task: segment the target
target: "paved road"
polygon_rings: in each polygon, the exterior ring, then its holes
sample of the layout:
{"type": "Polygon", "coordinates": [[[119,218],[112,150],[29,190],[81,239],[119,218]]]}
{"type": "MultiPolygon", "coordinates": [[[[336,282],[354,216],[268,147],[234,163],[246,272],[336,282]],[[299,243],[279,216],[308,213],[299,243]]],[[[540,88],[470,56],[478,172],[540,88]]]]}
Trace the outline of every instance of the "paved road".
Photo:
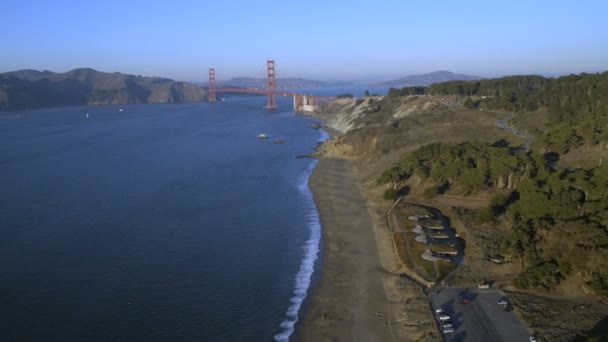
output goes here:
{"type": "Polygon", "coordinates": [[[447,336],[446,341],[488,342],[493,341],[499,342],[522,341],[529,341],[530,333],[523,323],[518,320],[512,311],[508,312],[504,311],[504,306],[496,304],[503,296],[501,292],[491,289],[484,290],[460,288],[448,288],[442,290],[436,295],[431,297],[434,308],[445,307],[452,321],[455,331],[447,336]],[[457,299],[460,294],[472,299],[470,304],[460,304],[457,299]]]}

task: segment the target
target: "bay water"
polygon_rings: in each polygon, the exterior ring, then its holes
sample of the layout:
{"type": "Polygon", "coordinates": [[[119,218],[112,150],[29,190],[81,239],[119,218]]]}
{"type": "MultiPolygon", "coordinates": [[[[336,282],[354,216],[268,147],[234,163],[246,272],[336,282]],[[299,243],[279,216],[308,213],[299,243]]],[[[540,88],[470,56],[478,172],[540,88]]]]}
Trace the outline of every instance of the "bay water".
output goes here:
{"type": "Polygon", "coordinates": [[[279,99],[279,110],[264,110],[265,97],[229,97],[224,102],[208,103],[55,108],[0,113],[0,325],[0,341],[252,341],[287,340],[292,334],[310,286],[320,245],[321,227],[307,181],[316,161],[295,156],[310,153],[325,134],[310,127],[314,120],[292,114],[290,99],[279,99]],[[269,140],[256,139],[259,133],[269,134],[269,140]]]}

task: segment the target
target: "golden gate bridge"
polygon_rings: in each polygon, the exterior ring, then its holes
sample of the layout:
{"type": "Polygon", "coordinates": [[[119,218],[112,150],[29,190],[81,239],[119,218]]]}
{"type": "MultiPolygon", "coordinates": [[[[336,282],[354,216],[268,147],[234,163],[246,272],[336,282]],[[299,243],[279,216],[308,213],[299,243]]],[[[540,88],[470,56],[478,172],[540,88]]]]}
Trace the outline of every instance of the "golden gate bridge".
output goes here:
{"type": "Polygon", "coordinates": [[[320,103],[330,101],[336,99],[333,97],[306,95],[302,94],[278,91],[276,87],[276,72],[274,60],[267,60],[266,70],[267,76],[266,89],[234,88],[216,88],[216,76],[214,68],[209,68],[208,99],[209,102],[215,102],[217,99],[216,94],[220,92],[231,93],[241,93],[267,95],[267,104],[266,108],[273,109],[277,109],[277,104],[276,100],[277,96],[289,97],[293,98],[294,111],[313,111],[320,103]]]}

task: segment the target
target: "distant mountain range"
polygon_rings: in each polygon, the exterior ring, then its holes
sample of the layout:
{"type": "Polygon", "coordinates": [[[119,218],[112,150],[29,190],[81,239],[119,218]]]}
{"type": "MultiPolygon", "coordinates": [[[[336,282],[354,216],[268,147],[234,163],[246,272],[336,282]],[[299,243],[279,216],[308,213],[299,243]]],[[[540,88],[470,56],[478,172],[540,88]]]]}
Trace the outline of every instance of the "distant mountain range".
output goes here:
{"type": "Polygon", "coordinates": [[[57,73],[49,71],[22,70],[0,74],[0,109],[19,109],[54,106],[77,105],[132,104],[154,102],[169,103],[202,101],[206,99],[206,91],[192,84],[159,77],[146,77],[117,73],[100,72],[89,68],[80,68],[64,73],[57,73]]]}
{"type": "Polygon", "coordinates": [[[394,80],[382,83],[383,85],[404,87],[407,86],[427,86],[435,83],[439,83],[448,81],[461,80],[475,80],[480,79],[483,77],[455,73],[448,71],[437,71],[431,73],[415,75],[411,75],[407,76],[394,80]]]}
{"type": "MultiPolygon", "coordinates": [[[[277,89],[290,89],[313,88],[321,88],[348,85],[352,83],[348,82],[328,82],[298,78],[277,78],[277,89]]],[[[267,80],[263,78],[238,77],[219,82],[216,86],[221,87],[255,88],[265,89],[267,86],[267,80]]]]}

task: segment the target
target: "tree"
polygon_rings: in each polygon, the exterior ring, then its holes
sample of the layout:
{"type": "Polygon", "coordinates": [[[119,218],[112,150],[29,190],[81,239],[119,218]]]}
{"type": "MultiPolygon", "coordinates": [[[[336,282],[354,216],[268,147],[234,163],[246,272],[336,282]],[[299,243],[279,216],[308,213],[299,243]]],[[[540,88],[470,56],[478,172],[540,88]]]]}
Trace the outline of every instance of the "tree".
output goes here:
{"type": "Polygon", "coordinates": [[[463,103],[463,105],[466,109],[467,108],[471,109],[476,107],[476,103],[469,97],[467,97],[463,103]]]}
{"type": "Polygon", "coordinates": [[[370,96],[370,94],[369,90],[365,90],[364,96],[367,96],[365,97],[370,96]]]}

